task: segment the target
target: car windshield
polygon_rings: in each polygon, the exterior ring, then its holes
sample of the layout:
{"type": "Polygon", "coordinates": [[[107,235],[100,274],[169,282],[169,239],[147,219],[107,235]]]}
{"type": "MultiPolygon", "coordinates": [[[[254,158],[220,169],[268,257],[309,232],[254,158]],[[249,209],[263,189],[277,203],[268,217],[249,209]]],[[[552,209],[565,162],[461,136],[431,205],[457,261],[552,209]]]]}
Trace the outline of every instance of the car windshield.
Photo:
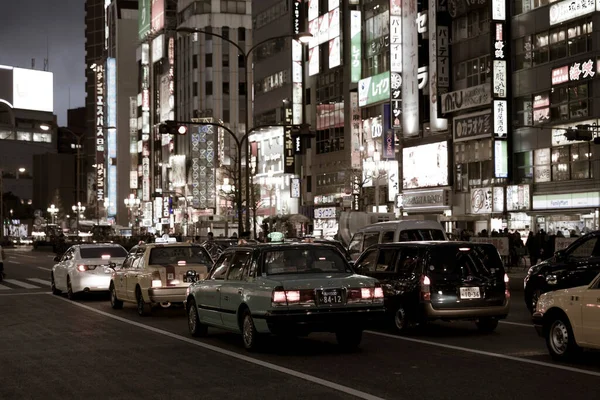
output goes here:
{"type": "Polygon", "coordinates": [[[127,255],[127,251],[123,247],[119,246],[112,246],[110,247],[106,246],[101,247],[84,247],[80,248],[80,254],[82,259],[106,258],[106,256],[110,256],[110,258],[125,258],[127,255]]]}
{"type": "Polygon", "coordinates": [[[399,241],[431,241],[446,240],[442,231],[437,229],[411,229],[407,230],[402,230],[400,233],[399,241]]]}
{"type": "Polygon", "coordinates": [[[264,264],[267,275],[314,273],[352,272],[344,258],[336,249],[325,247],[312,246],[303,248],[293,247],[282,249],[276,249],[265,252],[264,257],[264,264]]]}
{"type": "Polygon", "coordinates": [[[467,277],[488,278],[497,275],[502,276],[504,272],[502,262],[495,247],[484,245],[459,246],[442,246],[431,251],[430,261],[428,267],[430,275],[444,277],[442,278],[452,277],[469,278],[467,277]]]}
{"type": "Polygon", "coordinates": [[[152,248],[150,253],[149,264],[153,265],[160,264],[158,265],[167,264],[177,264],[184,261],[187,264],[197,264],[212,265],[212,259],[204,248],[197,246],[169,246],[167,247],[160,247],[152,248]]]}

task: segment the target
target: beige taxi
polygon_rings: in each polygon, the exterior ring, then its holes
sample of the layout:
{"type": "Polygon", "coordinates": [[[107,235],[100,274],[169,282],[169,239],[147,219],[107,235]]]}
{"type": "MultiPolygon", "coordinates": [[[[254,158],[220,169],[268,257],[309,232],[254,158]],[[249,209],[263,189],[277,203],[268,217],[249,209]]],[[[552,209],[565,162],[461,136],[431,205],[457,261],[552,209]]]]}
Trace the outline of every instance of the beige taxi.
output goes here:
{"type": "Polygon", "coordinates": [[[206,249],[196,244],[177,242],[172,238],[159,238],[156,243],[142,243],[132,248],[122,266],[113,271],[109,287],[111,305],[113,309],[121,309],[124,302],[136,303],[139,316],[149,315],[153,308],[161,306],[167,308],[176,304],[181,304],[185,301],[187,288],[190,284],[205,277],[214,263],[206,249]]]}
{"type": "Polygon", "coordinates": [[[556,360],[565,360],[580,353],[583,348],[600,350],[600,273],[590,284],[583,286],[549,292],[541,295],[536,305],[536,309],[532,317],[536,329],[539,335],[545,338],[550,355],[556,360]]]}

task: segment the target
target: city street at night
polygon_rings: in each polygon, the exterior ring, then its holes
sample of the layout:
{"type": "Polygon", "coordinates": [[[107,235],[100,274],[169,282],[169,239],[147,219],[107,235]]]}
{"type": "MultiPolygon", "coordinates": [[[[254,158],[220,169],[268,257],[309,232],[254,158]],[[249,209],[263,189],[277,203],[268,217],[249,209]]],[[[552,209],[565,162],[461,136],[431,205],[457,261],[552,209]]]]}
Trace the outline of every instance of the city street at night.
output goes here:
{"type": "MultiPolygon", "coordinates": [[[[22,248],[7,250],[6,279],[0,286],[0,370],[2,378],[2,399],[121,398],[174,399],[201,395],[206,398],[311,398],[416,399],[420,398],[453,399],[565,398],[596,399],[600,365],[597,354],[587,352],[577,363],[567,364],[556,363],[549,357],[543,340],[537,336],[523,302],[522,282],[513,282],[512,309],[508,319],[502,322],[494,334],[479,334],[472,323],[435,323],[408,336],[399,336],[389,331],[365,331],[360,351],[347,354],[339,350],[333,335],[317,334],[299,339],[273,337],[260,352],[249,353],[245,350],[239,335],[211,329],[207,338],[196,339],[189,336],[185,312],[181,309],[160,309],[147,318],[138,316],[135,306],[126,304],[122,310],[112,310],[107,296],[98,295],[86,296],[74,302],[50,293],[50,275],[53,253],[22,248]]],[[[513,280],[522,281],[523,273],[514,273],[513,280]]]]}

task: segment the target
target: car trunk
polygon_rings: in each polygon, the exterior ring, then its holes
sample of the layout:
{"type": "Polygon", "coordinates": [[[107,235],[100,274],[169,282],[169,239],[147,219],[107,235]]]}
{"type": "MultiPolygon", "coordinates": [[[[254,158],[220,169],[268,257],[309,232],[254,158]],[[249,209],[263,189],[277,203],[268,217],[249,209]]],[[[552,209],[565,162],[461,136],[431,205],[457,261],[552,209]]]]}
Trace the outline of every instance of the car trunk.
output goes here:
{"type": "Polygon", "coordinates": [[[431,303],[434,309],[449,309],[476,308],[494,306],[502,306],[505,301],[505,295],[504,268],[495,248],[488,246],[472,245],[474,246],[449,246],[436,250],[436,253],[431,255],[427,268],[427,275],[430,280],[431,303]]]}
{"type": "Polygon", "coordinates": [[[204,279],[208,273],[209,267],[203,264],[193,263],[188,264],[186,263],[180,262],[176,264],[151,265],[151,267],[159,269],[160,277],[163,285],[168,286],[173,286],[188,285],[193,282],[188,277],[188,272],[193,271],[198,277],[198,279],[204,279]]]}
{"type": "Polygon", "coordinates": [[[106,274],[110,274],[114,271],[109,265],[115,263],[118,267],[123,264],[125,258],[100,259],[98,258],[89,258],[87,259],[83,259],[77,263],[79,265],[83,265],[87,266],[86,272],[90,274],[99,274],[101,275],[106,274]]]}

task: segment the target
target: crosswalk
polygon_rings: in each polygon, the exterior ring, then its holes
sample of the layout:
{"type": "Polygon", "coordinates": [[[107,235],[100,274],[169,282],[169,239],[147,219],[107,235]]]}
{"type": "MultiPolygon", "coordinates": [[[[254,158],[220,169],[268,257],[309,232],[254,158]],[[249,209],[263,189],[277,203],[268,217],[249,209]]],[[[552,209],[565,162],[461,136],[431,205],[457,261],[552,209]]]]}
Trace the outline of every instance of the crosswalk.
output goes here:
{"type": "Polygon", "coordinates": [[[48,289],[51,285],[50,280],[46,280],[37,278],[15,279],[9,279],[5,278],[0,284],[0,292],[5,292],[10,290],[21,289],[35,290],[38,289],[48,289]]]}

